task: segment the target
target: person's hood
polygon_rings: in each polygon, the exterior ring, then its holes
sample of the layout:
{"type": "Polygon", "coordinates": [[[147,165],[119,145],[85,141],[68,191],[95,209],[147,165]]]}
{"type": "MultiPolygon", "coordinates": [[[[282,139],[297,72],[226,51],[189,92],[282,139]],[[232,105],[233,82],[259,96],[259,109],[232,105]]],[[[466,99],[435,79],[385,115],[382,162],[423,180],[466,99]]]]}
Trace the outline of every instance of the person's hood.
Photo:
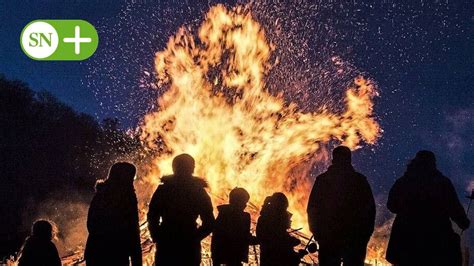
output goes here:
{"type": "Polygon", "coordinates": [[[402,177],[403,178],[409,178],[414,179],[412,178],[421,179],[430,179],[443,178],[445,177],[439,170],[435,169],[411,169],[406,171],[402,177]]]}
{"type": "Polygon", "coordinates": [[[135,191],[133,185],[131,186],[122,186],[122,187],[115,185],[117,184],[111,185],[110,183],[104,182],[97,182],[95,186],[96,194],[97,195],[115,195],[118,193],[130,194],[134,194],[135,191]]]}
{"type": "Polygon", "coordinates": [[[95,186],[95,188],[97,192],[101,192],[105,189],[106,185],[105,182],[97,182],[95,186]]]}

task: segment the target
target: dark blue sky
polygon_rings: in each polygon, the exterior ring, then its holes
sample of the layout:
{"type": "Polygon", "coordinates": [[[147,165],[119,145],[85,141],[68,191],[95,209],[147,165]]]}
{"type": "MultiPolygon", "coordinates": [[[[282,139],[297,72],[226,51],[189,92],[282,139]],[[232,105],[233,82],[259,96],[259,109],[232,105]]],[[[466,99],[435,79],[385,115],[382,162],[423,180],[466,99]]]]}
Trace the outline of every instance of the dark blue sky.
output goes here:
{"type": "MultiPolygon", "coordinates": [[[[316,1],[309,10],[316,10],[318,14],[306,14],[316,27],[306,30],[303,25],[295,31],[302,36],[305,31],[315,33],[309,39],[309,50],[319,51],[318,38],[324,39],[325,54],[335,53],[377,81],[381,96],[376,99],[376,113],[384,132],[377,146],[364,148],[355,154],[356,167],[368,175],[377,194],[386,195],[394,179],[403,173],[406,162],[420,149],[431,149],[437,154],[440,168],[446,175],[451,177],[459,192],[463,194],[470,180],[474,180],[474,85],[473,64],[474,47],[473,42],[474,32],[472,4],[467,1],[387,1],[354,1],[344,4],[333,1],[316,1]],[[331,25],[331,39],[324,34],[324,25],[331,25]]],[[[143,72],[151,69],[153,54],[163,47],[168,38],[182,24],[197,24],[208,9],[208,1],[134,1],[127,3],[117,3],[113,1],[76,1],[72,0],[20,1],[0,1],[0,17],[3,22],[0,32],[0,72],[9,78],[25,80],[34,90],[49,90],[59,98],[79,111],[89,113],[99,119],[111,116],[119,117],[124,125],[134,125],[150,106],[157,92],[142,88],[143,72]],[[20,31],[30,20],[41,19],[84,19],[95,25],[99,32],[99,46],[94,56],[83,62],[45,62],[33,61],[23,54],[19,45],[20,31]]],[[[271,11],[261,19],[276,20],[271,11]]],[[[296,17],[306,12],[294,7],[296,17]]],[[[316,51],[309,57],[318,55],[316,51]]]]}
{"type": "Polygon", "coordinates": [[[0,1],[0,18],[5,22],[0,31],[0,37],[3,41],[0,47],[0,72],[11,78],[20,79],[27,82],[35,90],[49,90],[59,98],[79,111],[95,114],[100,110],[93,93],[80,82],[87,71],[85,64],[78,62],[45,62],[32,60],[25,55],[20,48],[19,41],[21,31],[28,22],[35,19],[83,19],[94,22],[102,18],[116,16],[120,9],[120,5],[99,4],[99,1],[31,1],[0,1]]]}

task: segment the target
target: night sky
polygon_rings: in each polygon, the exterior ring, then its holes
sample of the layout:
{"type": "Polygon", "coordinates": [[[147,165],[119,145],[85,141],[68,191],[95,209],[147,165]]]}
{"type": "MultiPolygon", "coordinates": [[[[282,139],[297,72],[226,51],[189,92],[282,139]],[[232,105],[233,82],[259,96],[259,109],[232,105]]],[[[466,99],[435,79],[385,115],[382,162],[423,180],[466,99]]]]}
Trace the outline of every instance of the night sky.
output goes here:
{"type": "MultiPolygon", "coordinates": [[[[322,63],[336,54],[352,67],[376,81],[381,95],[375,99],[375,113],[384,133],[376,145],[362,148],[354,154],[355,167],[368,176],[375,194],[380,196],[379,204],[383,204],[393,181],[403,173],[407,162],[420,149],[431,149],[437,154],[439,169],[452,179],[463,202],[470,181],[474,179],[474,82],[473,63],[474,13],[470,1],[388,1],[360,1],[341,3],[334,1],[317,1],[311,4],[294,5],[276,4],[256,4],[256,14],[272,36],[272,23],[278,19],[283,28],[293,26],[287,38],[300,37],[307,41],[294,40],[294,47],[302,43],[312,63],[302,67],[320,66],[312,75],[324,68],[322,63]]],[[[78,111],[89,113],[99,120],[109,117],[118,117],[124,127],[135,127],[144,113],[151,108],[160,91],[148,88],[154,79],[143,73],[152,71],[153,54],[163,48],[169,37],[183,24],[197,26],[212,3],[193,1],[154,1],[138,0],[120,4],[115,1],[82,1],[78,0],[52,1],[19,1],[8,0],[0,2],[0,18],[3,23],[0,32],[0,70],[7,78],[25,80],[34,90],[47,90],[78,111]],[[41,19],[85,19],[98,28],[100,42],[95,55],[84,62],[42,62],[30,60],[20,49],[19,38],[22,29],[30,20],[41,19]]],[[[330,82],[314,81],[320,85],[339,85],[334,79],[330,82]]],[[[294,96],[297,102],[300,91],[294,96]]]]}

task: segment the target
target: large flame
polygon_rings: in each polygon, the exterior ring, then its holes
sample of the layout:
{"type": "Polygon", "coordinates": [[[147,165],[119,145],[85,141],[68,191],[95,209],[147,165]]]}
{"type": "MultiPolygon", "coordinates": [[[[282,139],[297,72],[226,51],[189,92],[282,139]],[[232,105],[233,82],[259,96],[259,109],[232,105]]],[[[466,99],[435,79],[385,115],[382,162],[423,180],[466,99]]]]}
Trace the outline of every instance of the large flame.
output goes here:
{"type": "Polygon", "coordinates": [[[246,188],[250,193],[252,203],[261,204],[265,197],[277,191],[285,192],[290,200],[290,211],[294,212],[293,225],[306,228],[305,208],[312,182],[306,175],[315,157],[322,152],[323,144],[335,140],[354,149],[363,141],[373,145],[380,133],[379,126],[373,117],[373,98],[377,93],[371,82],[361,77],[355,78],[353,86],[347,89],[345,96],[346,110],[338,114],[332,113],[325,107],[313,113],[301,113],[294,103],[286,103],[282,95],[272,95],[265,87],[265,76],[271,67],[269,60],[273,47],[269,43],[261,26],[252,17],[248,9],[239,7],[229,10],[220,4],[211,8],[199,30],[199,38],[195,39],[190,30],[183,27],[168,41],[166,49],[156,54],[155,65],[159,87],[169,86],[168,90],[158,99],[158,110],[145,116],[142,138],[151,149],[163,148],[154,161],[155,170],[149,177],[156,185],[159,175],[171,173],[171,161],[174,156],[183,152],[191,154],[196,160],[196,175],[204,177],[210,184],[210,194],[225,198],[229,190],[237,186],[246,188]]]}

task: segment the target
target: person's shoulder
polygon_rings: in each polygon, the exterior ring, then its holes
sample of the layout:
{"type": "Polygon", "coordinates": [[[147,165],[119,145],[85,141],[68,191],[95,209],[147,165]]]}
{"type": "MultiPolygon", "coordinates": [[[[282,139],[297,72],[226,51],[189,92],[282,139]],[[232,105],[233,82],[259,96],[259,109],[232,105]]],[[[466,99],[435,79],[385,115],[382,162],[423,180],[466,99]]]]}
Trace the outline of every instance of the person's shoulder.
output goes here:
{"type": "MultiPolygon", "coordinates": [[[[413,181],[414,180],[416,181],[416,178],[413,178],[409,176],[403,175],[397,178],[396,178],[390,190],[391,192],[395,192],[396,190],[396,194],[402,193],[400,192],[405,190],[416,185],[416,182],[413,181]]],[[[394,193],[393,196],[395,195],[394,193]]]]}
{"type": "Polygon", "coordinates": [[[218,204],[217,209],[220,215],[221,214],[225,214],[228,209],[230,205],[228,204],[221,204],[223,205],[219,205],[218,204]]]}
{"type": "Polygon", "coordinates": [[[29,237],[25,242],[24,249],[28,249],[35,250],[39,248],[43,249],[44,250],[52,251],[56,250],[57,251],[56,245],[50,240],[46,239],[40,239],[36,237],[29,237]]]}
{"type": "Polygon", "coordinates": [[[250,218],[250,214],[248,212],[242,211],[238,211],[237,213],[240,217],[245,219],[250,218]]]}
{"type": "Polygon", "coordinates": [[[368,177],[365,175],[359,172],[355,171],[354,174],[360,181],[368,181],[368,177]]]}
{"type": "Polygon", "coordinates": [[[106,186],[106,185],[105,181],[101,180],[100,180],[98,181],[97,181],[95,185],[96,193],[97,194],[99,194],[105,190],[106,186]]]}
{"type": "Polygon", "coordinates": [[[330,171],[326,171],[322,173],[317,176],[315,180],[316,180],[316,182],[325,180],[328,176],[329,174],[328,172],[330,171]]]}
{"type": "Polygon", "coordinates": [[[242,214],[242,215],[246,221],[250,221],[251,220],[251,216],[250,213],[244,211],[242,214]]]}
{"type": "Polygon", "coordinates": [[[29,236],[31,237],[26,238],[26,240],[24,242],[23,247],[23,251],[28,250],[30,249],[33,244],[34,246],[34,242],[33,237],[29,236]]]}
{"type": "Polygon", "coordinates": [[[49,249],[57,252],[57,248],[55,244],[51,241],[46,241],[45,246],[49,249]]]}
{"type": "Polygon", "coordinates": [[[174,179],[172,178],[175,176],[171,175],[168,175],[161,177],[159,187],[161,186],[168,185],[172,183],[174,179]]]}
{"type": "Polygon", "coordinates": [[[155,199],[155,201],[159,198],[165,196],[163,195],[168,195],[170,188],[172,185],[172,180],[171,176],[163,176],[160,180],[160,184],[158,185],[153,193],[153,198],[151,199],[155,199]]]}
{"type": "Polygon", "coordinates": [[[208,185],[207,181],[203,178],[195,176],[193,176],[192,179],[193,184],[197,187],[203,189],[208,187],[208,185]]]}
{"type": "Polygon", "coordinates": [[[160,178],[160,183],[156,189],[155,193],[163,193],[168,190],[170,189],[168,188],[174,187],[175,183],[175,179],[173,175],[168,175],[160,178]]]}
{"type": "Polygon", "coordinates": [[[206,180],[200,177],[192,176],[186,181],[185,186],[188,189],[190,189],[190,192],[201,198],[202,197],[208,197],[208,195],[206,191],[206,189],[208,186],[208,184],[206,180]]]}
{"type": "Polygon", "coordinates": [[[355,174],[358,178],[367,179],[367,176],[363,174],[358,171],[354,170],[354,176],[355,174]]]}
{"type": "Polygon", "coordinates": [[[442,185],[447,186],[453,186],[452,182],[450,178],[446,176],[441,173],[438,173],[436,177],[436,178],[442,185]]]}

